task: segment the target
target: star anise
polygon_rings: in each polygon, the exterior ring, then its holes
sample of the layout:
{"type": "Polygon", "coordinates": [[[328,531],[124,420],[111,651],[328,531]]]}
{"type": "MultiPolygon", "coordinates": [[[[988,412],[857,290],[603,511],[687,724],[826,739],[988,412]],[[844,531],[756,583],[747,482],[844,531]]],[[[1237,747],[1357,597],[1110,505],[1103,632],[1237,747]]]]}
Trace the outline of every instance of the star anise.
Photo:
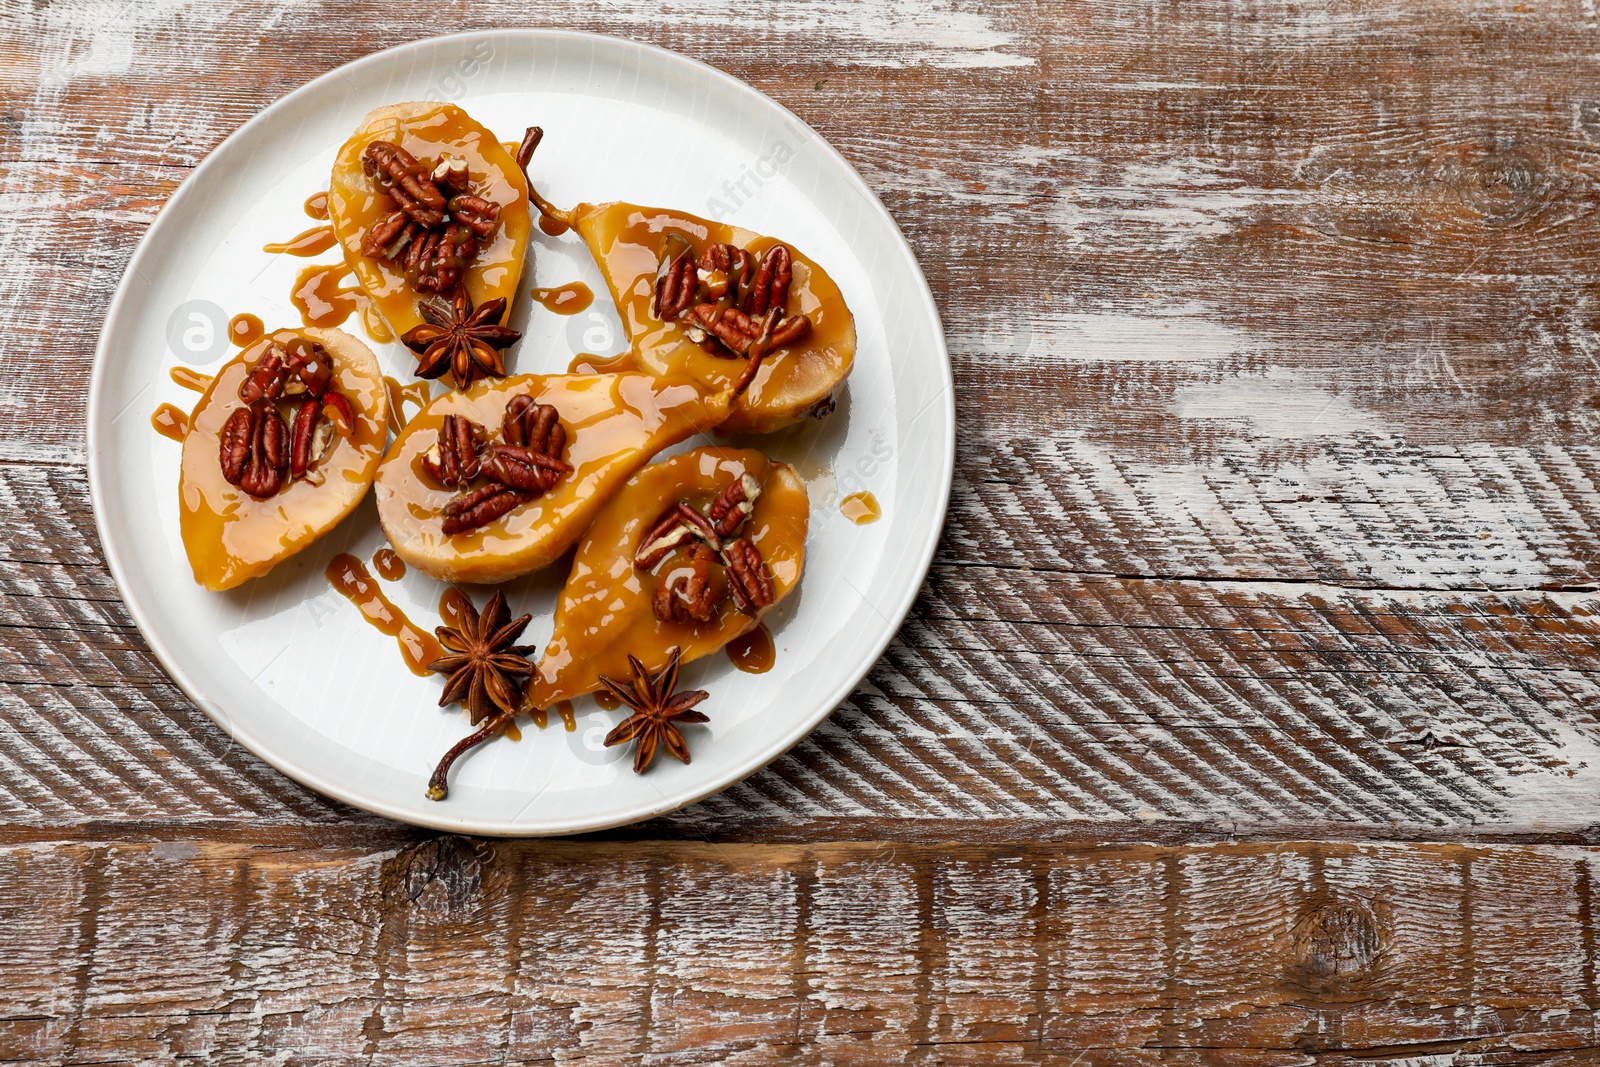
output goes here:
{"type": "Polygon", "coordinates": [[[474,310],[471,299],[463,286],[448,305],[436,299],[419,301],[418,310],[426,321],[406,333],[401,341],[420,356],[415,374],[423,379],[435,379],[450,371],[457,389],[466,389],[478,377],[504,377],[506,373],[500,351],[520,339],[521,333],[500,324],[507,305],[505,298],[497,298],[474,310]]]}
{"type": "Polygon", "coordinates": [[[450,676],[439,702],[442,707],[459,700],[466,705],[474,725],[497,709],[509,714],[517,712],[525,679],[533,673],[533,666],[525,654],[536,650],[533,646],[518,646],[514,643],[531,620],[530,614],[511,621],[503,592],[497,591],[480,615],[470,604],[464,605],[460,628],[439,626],[435,633],[448,654],[426,665],[428,670],[450,676]]]}
{"type": "Polygon", "coordinates": [[[674,694],[681,656],[681,648],[675,646],[670,652],[667,664],[653,678],[639,660],[630,655],[629,660],[634,676],[631,685],[606,677],[601,678],[602,685],[615,697],[634,710],[632,715],[609,733],[603,743],[608,747],[634,741],[636,746],[633,770],[642,774],[652,763],[658,747],[664,743],[667,751],[687,765],[691,756],[685,739],[674,723],[704,723],[710,721],[707,715],[692,709],[709,695],[703,689],[674,694]]]}

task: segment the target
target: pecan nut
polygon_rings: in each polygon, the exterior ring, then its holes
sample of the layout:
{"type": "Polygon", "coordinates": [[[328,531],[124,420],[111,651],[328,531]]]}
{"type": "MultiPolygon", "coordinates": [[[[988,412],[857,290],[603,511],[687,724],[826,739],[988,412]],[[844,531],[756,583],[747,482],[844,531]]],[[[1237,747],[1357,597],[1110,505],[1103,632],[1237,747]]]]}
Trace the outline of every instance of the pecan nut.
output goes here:
{"type": "Polygon", "coordinates": [[[714,550],[720,550],[720,540],[708,519],[686,503],[679,501],[667,508],[641,539],[634,558],[635,567],[644,570],[652,568],[677,547],[695,538],[699,538],[714,550]]]}
{"type": "Polygon", "coordinates": [[[748,615],[774,603],[775,592],[771,574],[757,547],[749,537],[743,537],[723,547],[723,557],[728,569],[728,587],[737,608],[748,615]]]}
{"type": "Polygon", "coordinates": [[[653,312],[666,322],[677,318],[696,300],[699,281],[696,266],[691,256],[686,253],[662,264],[656,279],[653,312]]]}
{"type": "Polygon", "coordinates": [[[482,427],[464,416],[445,415],[435,444],[423,454],[421,461],[426,473],[443,487],[452,488],[466,484],[479,475],[480,455],[485,437],[482,427]]]}
{"type": "Polygon", "coordinates": [[[247,405],[252,405],[264,399],[275,399],[282,395],[287,374],[283,350],[274,342],[259,359],[239,388],[238,395],[247,405]]]}
{"type": "Polygon", "coordinates": [[[572,467],[564,461],[535,450],[511,445],[498,444],[490,447],[480,466],[480,472],[492,481],[508,487],[531,493],[548,492],[562,476],[572,471],[572,467]]]}
{"type": "Polygon", "coordinates": [[[719,538],[726,539],[732,537],[753,512],[755,503],[761,492],[761,484],[754,476],[744,473],[720,491],[708,507],[707,518],[719,538]]]}
{"type": "Polygon", "coordinates": [[[429,169],[402,147],[384,141],[375,141],[368,145],[363,154],[363,169],[412,221],[425,228],[435,227],[443,223],[446,199],[430,177],[429,169]]]}
{"type": "Polygon", "coordinates": [[[782,311],[786,307],[792,280],[792,261],[790,250],[784,244],[777,244],[768,250],[761,259],[753,285],[749,291],[747,305],[742,309],[752,316],[764,315],[771,307],[782,311]]]}
{"type": "Polygon", "coordinates": [[[447,535],[463,533],[486,525],[533,499],[532,495],[493,482],[463,495],[446,506],[441,531],[447,535]]]}
{"type": "Polygon", "coordinates": [[[665,576],[657,588],[652,604],[654,613],[660,621],[684,624],[709,621],[714,617],[720,597],[712,583],[712,565],[716,560],[716,555],[707,545],[698,543],[689,550],[687,561],[687,574],[679,568],[665,576]]]}
{"type": "Polygon", "coordinates": [[[266,499],[276,494],[283,485],[290,461],[287,429],[272,401],[262,400],[232,413],[223,428],[220,439],[219,459],[224,479],[257,499],[266,499]]]}

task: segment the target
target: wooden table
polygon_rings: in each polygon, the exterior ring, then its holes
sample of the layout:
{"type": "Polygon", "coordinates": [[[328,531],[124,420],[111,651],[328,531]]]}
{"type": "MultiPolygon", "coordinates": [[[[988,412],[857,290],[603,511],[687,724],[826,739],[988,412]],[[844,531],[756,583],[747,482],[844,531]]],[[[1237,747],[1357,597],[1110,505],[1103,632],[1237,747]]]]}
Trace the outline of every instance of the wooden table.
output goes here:
{"type": "Polygon", "coordinates": [[[863,2],[398,4],[320,0],[30,4],[0,4],[0,294],[7,322],[0,492],[0,1060],[59,1063],[146,1061],[728,1063],[1595,1063],[1597,839],[1600,835],[1600,478],[1596,252],[1600,250],[1600,18],[1592,2],[1222,3],[863,2]],[[165,199],[219,140],[280,94],[358,55],[436,33],[501,25],[557,25],[640,37],[718,65],[788,105],[852,160],[906,230],[941,304],[955,367],[961,450],[950,519],[935,566],[904,630],[858,690],[810,739],[751,779],[670,818],[564,842],[469,840],[401,827],[309,794],[241,749],[182,697],[143,646],[104,568],[85,487],[82,407],[96,331],[129,255],[165,199]]]}

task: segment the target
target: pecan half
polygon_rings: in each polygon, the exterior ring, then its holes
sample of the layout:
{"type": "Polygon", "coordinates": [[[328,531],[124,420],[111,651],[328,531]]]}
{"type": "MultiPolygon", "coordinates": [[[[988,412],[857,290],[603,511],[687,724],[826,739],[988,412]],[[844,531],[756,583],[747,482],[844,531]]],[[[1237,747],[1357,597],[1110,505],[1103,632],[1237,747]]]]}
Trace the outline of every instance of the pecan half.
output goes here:
{"type": "Polygon", "coordinates": [[[532,449],[510,445],[498,444],[491,447],[481,463],[480,472],[486,477],[502,485],[530,493],[548,492],[562,476],[572,471],[572,467],[563,461],[532,449]]]}
{"type": "Polygon", "coordinates": [[[480,453],[485,437],[483,428],[465,417],[451,414],[444,417],[436,443],[423,454],[421,462],[428,475],[444,487],[451,488],[466,484],[478,475],[480,468],[480,453]]]}
{"type": "Polygon", "coordinates": [[[362,254],[373,258],[394,259],[421,232],[421,228],[402,211],[396,210],[387,215],[363,235],[360,247],[362,254]]]}
{"type": "Polygon", "coordinates": [[[707,518],[718,537],[724,539],[731,537],[752,513],[761,492],[761,485],[758,479],[749,474],[745,473],[725,487],[713,500],[708,509],[707,518]]]}
{"type": "Polygon", "coordinates": [[[289,469],[291,478],[304,476],[316,457],[314,451],[316,428],[321,422],[322,402],[314,396],[308,396],[301,404],[295,415],[291,431],[291,440],[289,469]]]}
{"type": "Polygon", "coordinates": [[[275,399],[282,394],[287,373],[281,348],[274,342],[258,360],[256,364],[239,388],[238,395],[248,406],[264,399],[275,399]]]}
{"type": "Polygon", "coordinates": [[[720,271],[727,277],[729,284],[737,289],[742,285],[753,261],[749,253],[743,249],[728,243],[715,243],[708,246],[701,254],[697,262],[699,269],[709,272],[720,271]]]}
{"type": "Polygon", "coordinates": [[[258,499],[266,499],[276,494],[282,486],[289,463],[288,435],[286,427],[273,402],[262,400],[234,412],[225,423],[220,437],[219,458],[224,479],[258,499]]]}
{"type": "Polygon", "coordinates": [[[771,605],[776,597],[770,572],[753,541],[745,536],[723,547],[723,558],[728,568],[729,590],[738,609],[747,614],[754,614],[761,608],[771,605]]]}
{"type": "Polygon", "coordinates": [[[654,613],[661,621],[678,623],[705,622],[714,617],[720,598],[711,581],[712,565],[716,560],[716,554],[706,545],[697,543],[689,550],[687,558],[688,574],[676,568],[658,585],[652,604],[654,613]]]}
{"type": "Polygon", "coordinates": [[[478,196],[464,193],[452,197],[448,204],[452,218],[468,227],[477,238],[486,239],[493,233],[500,209],[498,205],[478,196]]]}
{"type": "MultiPolygon", "coordinates": [[[[440,233],[430,233],[418,253],[414,271],[414,285],[419,291],[447,293],[453,291],[464,276],[467,266],[477,254],[478,246],[472,230],[458,222],[449,222],[440,233]]],[[[412,270],[408,256],[408,271],[412,270]]]]}
{"type": "Polygon", "coordinates": [[[778,244],[769,249],[762,258],[744,310],[752,316],[764,315],[770,308],[786,309],[792,278],[792,257],[786,245],[778,244]]]}
{"type": "Polygon", "coordinates": [[[283,392],[291,394],[303,392],[320,399],[328,390],[332,380],[333,368],[331,357],[320,343],[297,337],[289,342],[286,347],[287,361],[286,365],[287,377],[283,392]]]}
{"type": "Polygon", "coordinates": [[[663,263],[657,274],[653,312],[664,321],[678,318],[696,299],[699,282],[696,266],[691,256],[686,253],[663,263]]]}
{"type": "Polygon", "coordinates": [[[647,570],[658,563],[677,547],[694,538],[699,538],[714,550],[720,549],[720,540],[708,520],[685,502],[680,501],[668,507],[642,538],[635,553],[634,563],[637,568],[647,570]]]}
{"type": "Polygon", "coordinates": [[[375,141],[368,145],[363,154],[363,169],[412,221],[425,228],[437,226],[443,222],[446,199],[429,175],[429,170],[402,147],[384,141],[375,141]]]}
{"type": "Polygon", "coordinates": [[[441,531],[447,535],[463,533],[484,526],[534,498],[532,494],[519,491],[499,484],[491,483],[463,495],[445,507],[441,531]]]}
{"type": "Polygon", "coordinates": [[[508,402],[502,421],[502,437],[507,444],[528,448],[559,458],[565,448],[566,432],[559,422],[559,413],[554,406],[537,404],[529,394],[519,394],[508,402]]]}

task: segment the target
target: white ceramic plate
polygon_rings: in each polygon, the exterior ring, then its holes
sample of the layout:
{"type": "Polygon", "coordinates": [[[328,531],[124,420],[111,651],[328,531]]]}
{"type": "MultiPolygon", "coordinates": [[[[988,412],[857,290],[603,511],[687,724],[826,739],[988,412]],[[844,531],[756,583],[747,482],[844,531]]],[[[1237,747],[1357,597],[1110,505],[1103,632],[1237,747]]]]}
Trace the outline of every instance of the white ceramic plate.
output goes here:
{"type": "MultiPolygon", "coordinates": [[[[359,807],[414,824],[482,834],[560,834],[624,824],[675,809],[742,779],[789,749],[853,691],[901,623],[926,573],[942,524],[953,472],[954,415],[951,372],[936,309],[914,257],[891,218],[848,163],[802,121],[754,89],[709,67],[654,47],[588,34],[530,30],[456,35],[393,48],[328,73],[276,102],[223,142],[176,192],[138,248],[112,302],[95,358],[88,408],[89,475],[97,525],[113,575],[136,622],[174,681],[240,743],[304,785],[359,807]],[[193,582],[177,528],[178,445],[153,432],[149,416],[164,400],[188,409],[197,398],[168,379],[176,364],[215,367],[233,354],[220,330],[229,313],[254,312],[270,327],[299,322],[288,295],[303,260],[260,250],[311,225],[301,203],[325,184],[337,149],[372,107],[413,99],[452,99],[509,142],[534,123],[547,131],[532,170],[542,192],[558,204],[620,200],[686,209],[790,240],[830,270],[856,315],[860,346],[845,397],[831,418],[762,442],[808,478],[813,512],[802,588],[768,617],[779,655],[766,675],[742,674],[721,654],[685,667],[683,685],[708,689],[709,726],[689,728],[692,765],[661,756],[645,776],[632,773],[627,751],[599,744],[619,715],[580,699],[574,733],[552,725],[485,745],[458,762],[446,802],[425,800],[425,781],[441,753],[470,730],[463,711],[436,708],[441,679],[408,674],[391,639],[371,627],[322,577],[332,555],[347,550],[367,560],[384,543],[370,499],[336,531],[264,577],[226,594],[207,593],[193,582]],[[861,527],[840,516],[839,499],[859,489],[875,493],[885,518],[861,527]]],[[[520,298],[512,320],[527,333],[509,361],[513,372],[562,372],[576,351],[621,352],[621,327],[596,268],[577,239],[536,236],[527,286],[584,280],[599,294],[591,313],[564,319],[520,298]]],[[[536,616],[525,639],[543,647],[563,574],[547,573],[508,586],[513,611],[536,616]]],[[[414,572],[384,588],[418,625],[437,626],[440,584],[414,572]]],[[[388,373],[408,382],[414,361],[399,344],[373,345],[388,373]]]]}

